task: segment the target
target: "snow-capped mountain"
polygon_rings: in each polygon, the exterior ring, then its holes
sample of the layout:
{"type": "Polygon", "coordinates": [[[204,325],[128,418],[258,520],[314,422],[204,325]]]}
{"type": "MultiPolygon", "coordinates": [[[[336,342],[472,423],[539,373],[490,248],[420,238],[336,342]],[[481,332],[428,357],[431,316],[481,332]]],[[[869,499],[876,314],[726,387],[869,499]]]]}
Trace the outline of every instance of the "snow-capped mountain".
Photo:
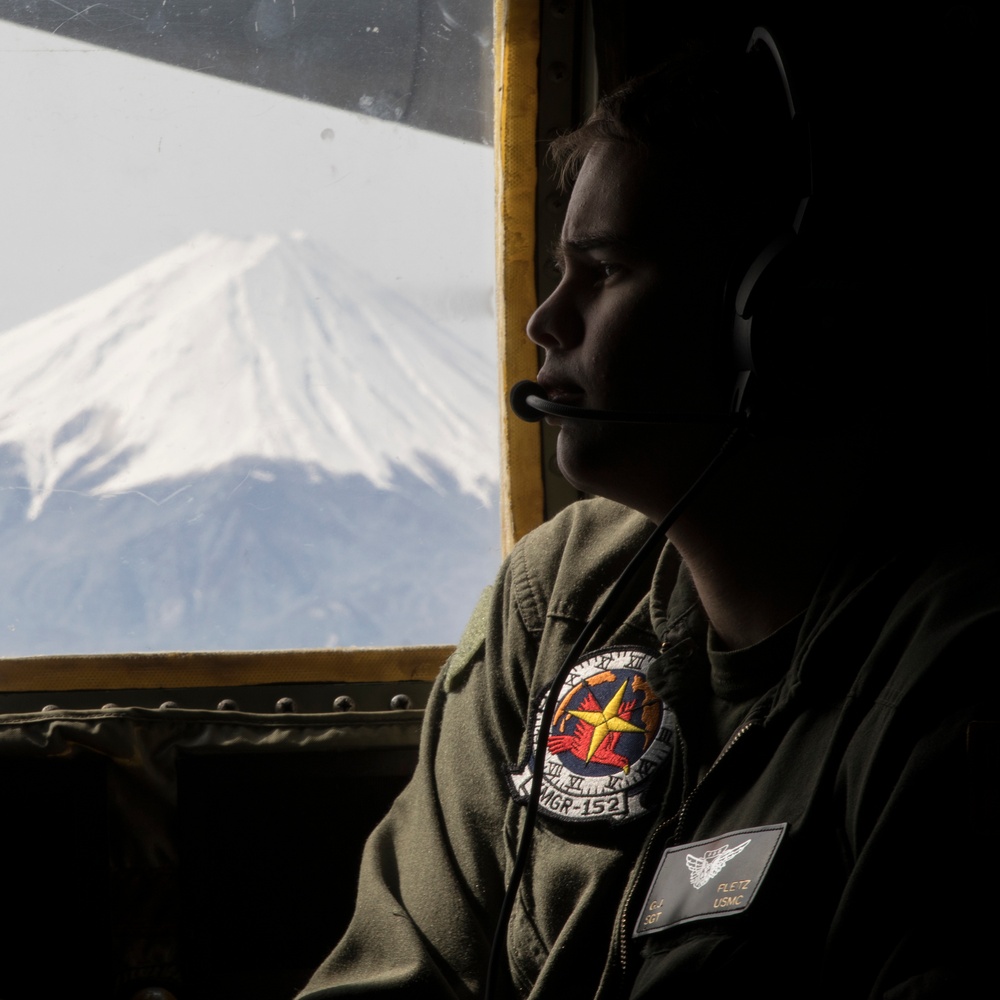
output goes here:
{"type": "Polygon", "coordinates": [[[0,335],[5,361],[0,373],[0,530],[6,566],[0,581],[0,655],[182,648],[250,648],[453,641],[497,563],[495,363],[488,343],[477,348],[305,236],[260,236],[248,241],[204,235],[75,302],[0,335]]]}
{"type": "Polygon", "coordinates": [[[242,240],[206,234],[160,257],[87,296],[0,335],[5,360],[0,372],[0,444],[21,449],[36,517],[58,483],[79,479],[91,492],[113,493],[208,471],[243,456],[311,463],[331,473],[359,473],[381,487],[390,485],[393,466],[401,466],[429,484],[443,467],[464,490],[485,499],[497,479],[495,373],[486,344],[478,348],[432,321],[389,288],[360,273],[332,251],[300,235],[242,240]]]}

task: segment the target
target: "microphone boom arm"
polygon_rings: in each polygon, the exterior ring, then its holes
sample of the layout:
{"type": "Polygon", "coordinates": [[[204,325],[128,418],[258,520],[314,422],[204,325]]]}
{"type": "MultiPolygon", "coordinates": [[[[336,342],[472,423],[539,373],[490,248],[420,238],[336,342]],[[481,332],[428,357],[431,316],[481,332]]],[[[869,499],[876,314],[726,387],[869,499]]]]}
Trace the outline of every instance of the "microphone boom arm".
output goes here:
{"type": "Polygon", "coordinates": [[[555,403],[547,399],[539,385],[529,380],[521,380],[510,389],[509,399],[512,411],[520,418],[529,422],[537,422],[547,415],[566,419],[589,420],[611,423],[641,424],[650,425],[680,422],[713,423],[733,423],[734,414],[666,413],[659,414],[638,412],[601,410],[555,403]]]}

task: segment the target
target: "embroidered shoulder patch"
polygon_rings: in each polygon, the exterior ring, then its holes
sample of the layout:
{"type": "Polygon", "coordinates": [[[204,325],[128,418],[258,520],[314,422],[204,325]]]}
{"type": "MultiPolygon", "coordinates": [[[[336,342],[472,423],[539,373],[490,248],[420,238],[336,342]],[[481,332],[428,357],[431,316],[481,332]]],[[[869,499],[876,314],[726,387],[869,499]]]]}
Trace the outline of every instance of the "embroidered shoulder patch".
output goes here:
{"type": "MultiPolygon", "coordinates": [[[[673,718],[648,684],[645,670],[656,657],[651,651],[632,647],[610,647],[588,655],[570,671],[562,685],[548,738],[539,809],[547,815],[570,821],[602,820],[616,822],[636,817],[647,811],[639,799],[654,773],[669,759],[673,744],[673,718]]],[[[527,763],[512,769],[509,778],[514,799],[524,803],[528,798],[535,764],[533,752],[527,763]]],[[[532,726],[532,747],[537,746],[541,712],[549,692],[544,692],[534,707],[532,726]]]]}
{"type": "Polygon", "coordinates": [[[634,931],[636,937],[656,932],[673,925],[700,919],[730,915],[744,910],[749,906],[764,878],[788,824],[769,826],[732,832],[713,839],[669,848],[664,852],[634,931]]]}

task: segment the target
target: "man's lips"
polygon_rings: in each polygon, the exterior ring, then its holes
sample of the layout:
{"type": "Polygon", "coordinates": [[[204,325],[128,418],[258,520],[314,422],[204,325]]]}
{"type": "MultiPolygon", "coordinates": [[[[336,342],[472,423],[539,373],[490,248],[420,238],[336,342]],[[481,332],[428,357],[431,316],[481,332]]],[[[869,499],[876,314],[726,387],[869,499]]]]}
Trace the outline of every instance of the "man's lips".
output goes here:
{"type": "Polygon", "coordinates": [[[537,379],[537,383],[540,387],[546,398],[552,402],[570,406],[582,405],[585,395],[581,387],[571,382],[545,376],[540,373],[537,379]]]}

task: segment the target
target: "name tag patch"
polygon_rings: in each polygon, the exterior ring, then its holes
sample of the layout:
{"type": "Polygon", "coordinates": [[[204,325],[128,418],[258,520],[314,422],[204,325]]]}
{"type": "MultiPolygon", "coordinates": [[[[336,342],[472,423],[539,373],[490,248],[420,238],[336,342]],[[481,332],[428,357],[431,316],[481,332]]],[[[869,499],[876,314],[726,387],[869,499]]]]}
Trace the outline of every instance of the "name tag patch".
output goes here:
{"type": "Polygon", "coordinates": [[[767,872],[788,825],[784,824],[737,831],[713,839],[669,848],[663,854],[634,931],[635,937],[653,933],[671,926],[695,920],[730,915],[743,911],[750,905],[767,872]]]}

